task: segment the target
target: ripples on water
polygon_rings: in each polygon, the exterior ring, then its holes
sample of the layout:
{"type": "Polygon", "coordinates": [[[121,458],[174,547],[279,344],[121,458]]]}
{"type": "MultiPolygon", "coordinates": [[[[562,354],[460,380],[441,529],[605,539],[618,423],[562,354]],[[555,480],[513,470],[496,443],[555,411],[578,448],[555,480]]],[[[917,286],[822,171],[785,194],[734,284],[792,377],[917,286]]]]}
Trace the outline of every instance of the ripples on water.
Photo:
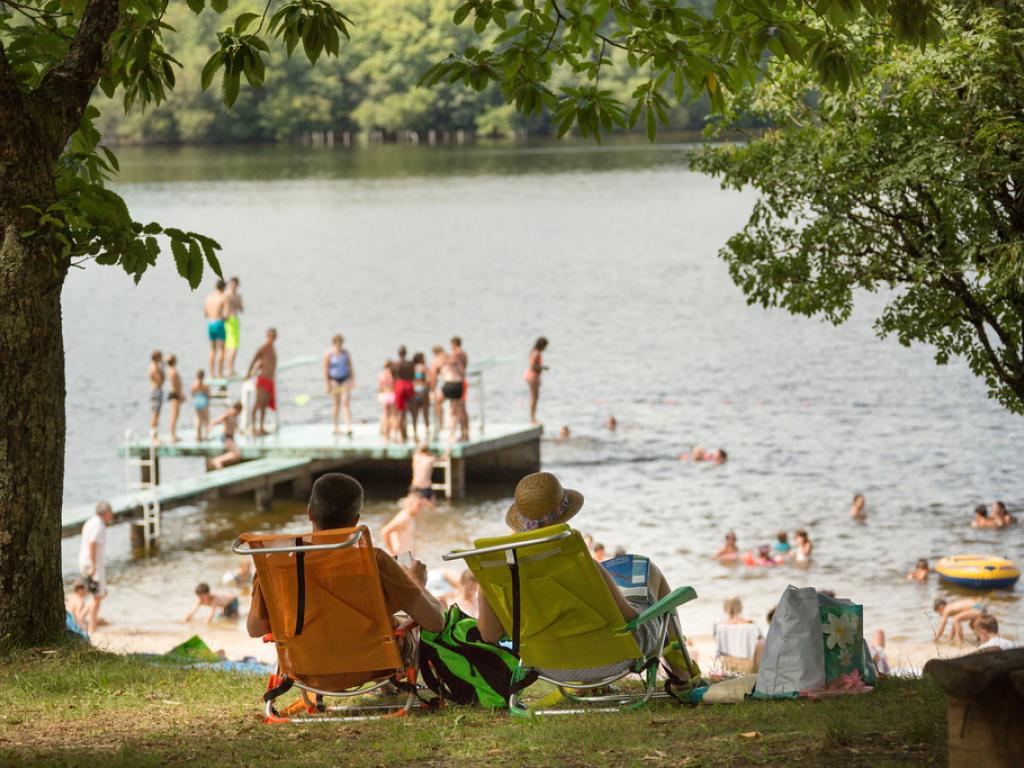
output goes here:
{"type": "MultiPolygon", "coordinates": [[[[979,550],[1021,559],[1021,531],[973,531],[967,527],[974,504],[1000,497],[1021,512],[1024,422],[986,399],[983,386],[959,363],[938,369],[927,350],[878,341],[870,328],[883,299],[862,294],[852,321],[840,328],[747,306],[715,251],[745,222],[753,197],[727,191],[687,169],[686,147],[381,149],[345,153],[274,149],[125,152],[123,194],[137,218],[207,233],[222,242],[226,272],[240,275],[246,305],[242,355],[251,355],[262,328],[277,326],[281,359],[322,352],[334,331],[345,334],[360,383],[353,402],[356,419],[376,419],[375,373],[400,342],[423,351],[459,332],[474,360],[512,358],[486,374],[488,419],[524,421],[527,401],[521,375],[532,340],[542,333],[551,339],[540,411],[552,434],[564,423],[573,429],[569,443],[544,442],[543,465],[587,497],[576,525],[607,545],[651,554],[675,583],[692,583],[703,599],[685,610],[693,632],[707,632],[728,595],[742,596],[748,614],[761,620],[787,582],[830,589],[865,603],[867,626],[925,641],[931,624],[930,603],[940,587],[905,584],[902,576],[916,558],[979,550]],[[729,528],[737,531],[742,550],[773,541],[775,531],[807,527],[816,546],[812,569],[725,567],[707,560],[729,528]],[[727,448],[731,461],[720,467],[682,464],[674,457],[696,443],[727,448]],[[868,497],[869,521],[859,526],[846,517],[850,498],[858,490],[868,497]],[[616,434],[601,427],[610,413],[620,421],[616,434]]],[[[120,491],[125,474],[114,452],[126,426],[146,425],[146,366],[153,347],[178,354],[185,383],[207,360],[201,293],[190,294],[167,258],[137,286],[113,269],[93,268],[72,275],[63,295],[68,372],[68,445],[65,497],[71,503],[120,491]]],[[[130,558],[126,525],[112,529],[112,619],[142,625],[187,612],[195,580],[214,580],[235,561],[226,548],[240,530],[302,525],[302,504],[281,502],[267,516],[255,512],[246,498],[168,512],[164,553],[147,561],[130,558]]],[[[427,557],[501,529],[508,489],[474,489],[475,496],[422,522],[421,536],[427,557]]],[[[286,421],[330,418],[324,406],[286,406],[296,392],[320,392],[319,372],[312,368],[289,372],[283,381],[286,421]]],[[[1024,635],[1016,592],[995,596],[995,611],[1011,634],[1024,635]]],[[[394,499],[379,494],[364,517],[374,530],[392,512],[394,499]]],[[[165,477],[200,471],[195,462],[167,461],[165,477]]],[[[65,571],[76,570],[77,538],[65,542],[65,571]]]]}

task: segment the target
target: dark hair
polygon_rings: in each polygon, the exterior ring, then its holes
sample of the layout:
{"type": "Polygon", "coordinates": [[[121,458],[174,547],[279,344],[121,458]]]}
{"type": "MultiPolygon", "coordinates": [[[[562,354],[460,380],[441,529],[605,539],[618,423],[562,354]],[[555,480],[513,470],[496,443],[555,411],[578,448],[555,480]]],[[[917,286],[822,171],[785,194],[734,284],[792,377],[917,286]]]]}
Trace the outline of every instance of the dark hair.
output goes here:
{"type": "Polygon", "coordinates": [[[983,505],[980,504],[976,506],[974,511],[975,515],[979,515],[983,517],[988,517],[988,512],[987,508],[983,505]]]}
{"type": "Polygon", "coordinates": [[[172,367],[175,367],[177,363],[176,355],[172,354],[167,357],[167,364],[172,367]]]}
{"type": "Polygon", "coordinates": [[[462,345],[462,341],[460,336],[454,336],[450,339],[451,344],[461,347],[462,345]]]}
{"type": "Polygon", "coordinates": [[[327,530],[352,527],[358,522],[363,500],[363,488],[355,478],[342,473],[328,473],[317,479],[313,485],[309,503],[309,515],[317,530],[327,530]]]}
{"type": "Polygon", "coordinates": [[[243,405],[241,401],[237,401],[232,404],[232,409],[240,412],[244,410],[243,405]]]}
{"type": "Polygon", "coordinates": [[[226,286],[226,282],[222,279],[218,279],[216,283],[216,288],[219,290],[224,290],[226,286]]]}
{"type": "Polygon", "coordinates": [[[401,345],[398,349],[398,353],[399,357],[404,358],[407,354],[407,349],[405,345],[401,345]]]}
{"type": "Polygon", "coordinates": [[[777,534],[777,540],[781,543],[787,543],[788,539],[788,535],[786,531],[779,531],[777,534]]]}
{"type": "Polygon", "coordinates": [[[154,350],[151,354],[151,360],[155,362],[156,361],[162,358],[162,352],[159,350],[154,350]]]}
{"type": "Polygon", "coordinates": [[[543,350],[547,347],[549,342],[546,337],[540,336],[536,341],[534,347],[535,350],[543,350]]]}
{"type": "Polygon", "coordinates": [[[1007,511],[1004,502],[998,500],[994,502],[994,506],[998,507],[1004,515],[1007,511]]]}
{"type": "Polygon", "coordinates": [[[203,379],[205,378],[205,374],[203,369],[199,369],[196,374],[196,378],[199,379],[203,379]]]}
{"type": "Polygon", "coordinates": [[[240,284],[240,280],[237,276],[232,276],[229,281],[236,284],[240,284]]]}
{"type": "Polygon", "coordinates": [[[807,531],[804,529],[799,529],[795,532],[795,536],[802,538],[808,541],[810,540],[807,531]]]}
{"type": "Polygon", "coordinates": [[[210,594],[211,590],[209,584],[205,582],[200,582],[195,589],[195,595],[205,595],[210,594]]]}
{"type": "Polygon", "coordinates": [[[776,607],[772,607],[767,613],[767,621],[770,626],[776,611],[776,607]]]}
{"type": "Polygon", "coordinates": [[[414,364],[425,364],[425,355],[421,352],[416,352],[411,359],[414,364]]]}
{"type": "Polygon", "coordinates": [[[943,598],[937,598],[933,604],[933,610],[937,611],[941,609],[947,605],[947,601],[943,598]]]}
{"type": "Polygon", "coordinates": [[[728,456],[727,452],[723,449],[719,449],[719,453],[722,461],[723,461],[727,460],[728,456]]]}
{"type": "Polygon", "coordinates": [[[72,591],[84,590],[88,589],[87,588],[87,583],[82,579],[80,578],[75,580],[72,584],[72,591]]]}
{"type": "Polygon", "coordinates": [[[998,620],[993,614],[983,614],[975,618],[973,625],[974,630],[982,629],[993,634],[998,634],[999,632],[998,620]]]}
{"type": "Polygon", "coordinates": [[[916,567],[919,568],[923,568],[928,569],[928,563],[927,559],[922,558],[917,560],[916,567]]]}

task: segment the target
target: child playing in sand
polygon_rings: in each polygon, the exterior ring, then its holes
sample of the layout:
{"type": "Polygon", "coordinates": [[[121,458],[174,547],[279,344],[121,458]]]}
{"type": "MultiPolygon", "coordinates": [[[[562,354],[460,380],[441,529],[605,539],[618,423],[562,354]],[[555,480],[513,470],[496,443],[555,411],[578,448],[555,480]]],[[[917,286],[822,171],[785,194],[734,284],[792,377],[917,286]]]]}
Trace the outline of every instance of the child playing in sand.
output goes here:
{"type": "Polygon", "coordinates": [[[730,531],[725,535],[725,541],[724,546],[717,551],[712,557],[717,560],[722,561],[727,561],[736,560],[739,556],[739,551],[737,545],[737,537],[734,532],[730,531]]]}
{"type": "Polygon", "coordinates": [[[238,423],[238,419],[242,413],[243,407],[242,402],[236,401],[232,406],[212,422],[211,426],[222,424],[224,429],[222,439],[226,452],[211,460],[211,465],[216,469],[221,469],[227,465],[236,463],[241,460],[241,452],[234,438],[238,423]]]}
{"type": "Polygon", "coordinates": [[[950,603],[943,598],[937,598],[933,605],[933,610],[941,616],[941,620],[934,637],[936,641],[940,640],[948,621],[950,625],[950,641],[957,641],[960,646],[964,644],[963,622],[972,622],[977,618],[987,613],[987,605],[968,598],[960,599],[950,603]]]}
{"type": "Polygon", "coordinates": [[[80,579],[76,579],[72,586],[72,591],[66,599],[65,606],[78,626],[84,631],[88,624],[88,608],[87,604],[88,592],[87,586],[84,580],[80,579]]]}
{"type": "Polygon", "coordinates": [[[209,427],[209,413],[210,391],[204,380],[205,372],[201,369],[197,371],[195,380],[191,384],[190,389],[196,414],[196,441],[201,442],[207,439],[209,427]]]}
{"type": "Polygon", "coordinates": [[[433,482],[434,456],[430,453],[429,446],[425,443],[420,443],[417,447],[412,459],[412,480],[410,492],[417,494],[432,503],[433,495],[432,486],[433,482]]]}
{"type": "Polygon", "coordinates": [[[929,567],[927,559],[922,559],[917,560],[914,570],[907,573],[906,578],[908,580],[918,582],[923,582],[927,580],[929,575],[929,567]]]}
{"type": "Polygon", "coordinates": [[[418,494],[413,493],[404,498],[402,508],[397,515],[384,525],[380,533],[380,539],[383,543],[386,550],[393,556],[397,556],[403,553],[415,551],[416,525],[416,519],[422,511],[425,501],[423,497],[418,494]]]}
{"type": "Polygon", "coordinates": [[[185,618],[184,623],[189,623],[199,609],[205,606],[211,609],[206,623],[211,624],[216,613],[220,611],[222,618],[235,619],[239,617],[239,602],[236,596],[229,594],[212,592],[207,582],[200,582],[196,588],[197,604],[185,618]]]}

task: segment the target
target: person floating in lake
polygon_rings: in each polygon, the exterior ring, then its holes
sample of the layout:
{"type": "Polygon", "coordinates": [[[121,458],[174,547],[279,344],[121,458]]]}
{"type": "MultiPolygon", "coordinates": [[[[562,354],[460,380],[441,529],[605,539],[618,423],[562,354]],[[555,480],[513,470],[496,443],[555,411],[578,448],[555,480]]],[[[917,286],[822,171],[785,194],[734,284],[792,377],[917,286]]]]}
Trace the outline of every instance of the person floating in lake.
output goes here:
{"type": "Polygon", "coordinates": [[[238,426],[238,420],[242,413],[243,407],[241,402],[235,402],[233,405],[212,422],[211,426],[217,426],[223,424],[223,432],[222,439],[225,452],[211,460],[211,466],[216,469],[221,469],[231,464],[237,463],[242,458],[240,449],[235,440],[235,436],[238,426]]]}
{"type": "Polygon", "coordinates": [[[933,605],[934,611],[940,615],[941,620],[933,638],[940,641],[948,621],[950,625],[950,640],[955,641],[962,646],[964,642],[963,624],[971,622],[975,619],[987,613],[987,604],[968,598],[959,599],[951,603],[943,598],[937,598],[933,605]]]}
{"type": "Polygon", "coordinates": [[[184,393],[180,374],[177,369],[177,357],[172,353],[167,359],[167,372],[169,412],[169,439],[172,444],[179,442],[176,431],[181,405],[184,400],[184,393]]]}
{"type": "Polygon", "coordinates": [[[395,430],[395,412],[394,408],[395,402],[393,367],[390,359],[385,362],[378,376],[377,388],[378,394],[378,401],[381,407],[380,426],[380,434],[386,441],[390,441],[395,430]]]}
{"type": "Polygon", "coordinates": [[[785,531],[779,531],[776,535],[776,541],[772,546],[772,551],[773,559],[780,561],[786,557],[791,549],[788,539],[788,533],[785,531]]]}
{"type": "Polygon", "coordinates": [[[863,494],[858,493],[854,497],[850,509],[850,517],[854,520],[860,522],[866,521],[867,515],[865,504],[866,504],[865,498],[863,494]]]}
{"type": "Polygon", "coordinates": [[[274,346],[277,336],[276,328],[269,328],[266,333],[266,339],[256,352],[246,374],[246,379],[256,376],[256,397],[249,419],[250,432],[254,435],[263,436],[268,434],[265,428],[265,420],[267,408],[276,411],[276,390],[275,377],[277,362],[277,354],[274,346]]]}
{"type": "Polygon", "coordinates": [[[994,501],[991,506],[992,520],[995,527],[1001,528],[1016,524],[1016,518],[1007,511],[1005,504],[1001,501],[994,501]]]}
{"type": "Polygon", "coordinates": [[[218,611],[223,619],[237,619],[239,615],[239,602],[237,596],[229,594],[212,592],[208,583],[202,582],[196,586],[195,591],[197,602],[193,609],[184,618],[184,623],[190,622],[197,612],[204,606],[210,609],[206,624],[211,624],[218,611]]]}
{"type": "Polygon", "coordinates": [[[403,345],[398,348],[398,359],[392,362],[394,401],[394,417],[399,438],[403,443],[407,441],[407,415],[415,393],[414,384],[415,364],[407,358],[407,348],[403,345]]]}
{"type": "Polygon", "coordinates": [[[235,374],[235,362],[240,343],[240,320],[239,316],[244,310],[244,305],[242,297],[238,290],[240,281],[238,277],[231,277],[224,295],[225,303],[225,317],[224,321],[225,333],[224,347],[225,353],[225,364],[227,368],[227,376],[232,378],[235,374]]]}
{"type": "Polygon", "coordinates": [[[752,550],[747,552],[741,557],[744,564],[750,566],[773,566],[784,561],[774,556],[770,545],[759,546],[756,556],[752,550]]]}
{"type": "Polygon", "coordinates": [[[730,531],[725,534],[725,543],[712,557],[717,560],[722,561],[733,561],[739,558],[740,554],[737,545],[737,537],[734,532],[730,531]]]}
{"type": "Polygon", "coordinates": [[[528,366],[523,378],[526,382],[528,387],[530,400],[529,407],[530,424],[537,424],[536,413],[539,397],[542,372],[549,369],[543,363],[543,353],[548,345],[548,340],[542,336],[537,339],[529,355],[528,366]]]}
{"type": "Polygon", "coordinates": [[[914,569],[906,574],[906,581],[922,582],[927,581],[930,571],[927,559],[917,559],[914,569]]]}
{"type": "Polygon", "coordinates": [[[151,439],[154,444],[158,443],[158,425],[164,397],[163,387],[165,380],[165,374],[163,360],[161,351],[156,350],[152,352],[148,372],[150,388],[150,394],[149,398],[151,414],[150,435],[151,439]]]}
{"type": "Polygon", "coordinates": [[[724,449],[718,448],[709,450],[701,446],[695,446],[691,452],[687,452],[681,453],[678,457],[680,461],[709,462],[718,465],[725,463],[728,458],[728,454],[724,449]]]}
{"type": "Polygon", "coordinates": [[[420,352],[415,352],[412,358],[413,370],[413,396],[409,403],[409,412],[414,442],[419,442],[418,423],[422,418],[424,433],[424,439],[430,440],[430,428],[429,417],[431,405],[430,400],[430,386],[427,367],[424,354],[420,352]]]}
{"type": "Polygon", "coordinates": [[[561,425],[558,436],[555,439],[556,442],[566,442],[570,440],[571,436],[571,431],[569,425],[561,425]]]}
{"type": "Polygon", "coordinates": [[[209,363],[208,367],[211,373],[211,378],[223,378],[224,374],[225,341],[226,337],[225,317],[227,316],[227,300],[225,294],[226,283],[222,278],[216,281],[215,290],[204,299],[204,315],[207,321],[207,333],[210,344],[209,363]]]}
{"type": "Polygon", "coordinates": [[[195,380],[191,383],[190,390],[196,415],[196,442],[202,442],[208,438],[210,393],[209,387],[205,384],[205,372],[201,369],[197,371],[195,380]]]}
{"type": "Polygon", "coordinates": [[[418,495],[432,504],[434,493],[432,488],[433,482],[434,457],[426,443],[420,443],[413,454],[412,463],[412,480],[410,492],[418,495]]]}
{"type": "Polygon", "coordinates": [[[806,564],[810,562],[813,549],[813,545],[806,530],[801,529],[796,531],[795,536],[795,546],[791,555],[797,563],[802,563],[806,564]]]}
{"type": "Polygon", "coordinates": [[[605,423],[606,429],[613,432],[617,430],[618,421],[614,415],[610,415],[605,423]]]}
{"type": "Polygon", "coordinates": [[[326,391],[332,397],[333,405],[332,421],[334,435],[342,434],[339,428],[339,410],[343,415],[346,427],[345,434],[352,437],[350,396],[355,383],[351,354],[343,347],[344,341],[342,335],[336,334],[332,339],[331,347],[325,352],[323,360],[326,391]]]}
{"type": "Polygon", "coordinates": [[[392,555],[396,557],[406,552],[415,553],[416,531],[416,519],[421,513],[426,503],[425,499],[418,493],[411,493],[402,500],[402,508],[390,521],[383,526],[380,532],[380,539],[387,551],[392,555]]]}
{"type": "Polygon", "coordinates": [[[970,527],[975,528],[993,528],[998,527],[997,522],[989,518],[988,511],[984,505],[976,505],[974,512],[974,519],[971,523],[970,527]]]}

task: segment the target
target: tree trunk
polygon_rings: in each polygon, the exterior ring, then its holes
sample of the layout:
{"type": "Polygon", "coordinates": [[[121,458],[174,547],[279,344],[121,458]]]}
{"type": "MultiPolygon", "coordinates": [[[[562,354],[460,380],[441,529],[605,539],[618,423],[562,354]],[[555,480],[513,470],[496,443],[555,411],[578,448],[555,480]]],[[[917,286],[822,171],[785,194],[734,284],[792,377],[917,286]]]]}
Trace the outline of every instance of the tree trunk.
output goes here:
{"type": "Polygon", "coordinates": [[[44,209],[55,200],[53,153],[43,142],[28,109],[20,110],[9,102],[16,94],[0,94],[0,117],[4,121],[6,137],[0,137],[0,645],[34,645],[52,642],[64,633],[63,590],[61,580],[61,520],[65,431],[65,383],[60,294],[67,267],[54,240],[42,233],[24,239],[20,233],[37,226],[37,216],[22,206],[31,205],[44,209]]]}

